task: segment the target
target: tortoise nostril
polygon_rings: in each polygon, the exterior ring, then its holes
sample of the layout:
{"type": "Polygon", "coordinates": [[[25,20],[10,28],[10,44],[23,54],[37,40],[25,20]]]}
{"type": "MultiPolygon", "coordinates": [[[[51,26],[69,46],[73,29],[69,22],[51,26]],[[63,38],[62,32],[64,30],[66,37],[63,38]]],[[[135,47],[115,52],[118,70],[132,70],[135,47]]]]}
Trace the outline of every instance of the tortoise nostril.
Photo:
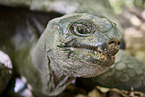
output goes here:
{"type": "Polygon", "coordinates": [[[117,44],[118,45],[122,44],[121,43],[120,40],[117,44]]]}
{"type": "Polygon", "coordinates": [[[101,48],[104,53],[106,54],[115,55],[118,51],[120,47],[120,43],[121,44],[120,40],[115,39],[111,39],[113,40],[110,40],[103,44],[105,45],[102,45],[102,48],[101,48]]]}
{"type": "Polygon", "coordinates": [[[116,44],[116,42],[115,41],[111,41],[110,43],[109,41],[109,45],[116,44]]]}
{"type": "Polygon", "coordinates": [[[111,41],[107,44],[116,46],[121,44],[120,40],[119,42],[115,41],[111,41]]]}

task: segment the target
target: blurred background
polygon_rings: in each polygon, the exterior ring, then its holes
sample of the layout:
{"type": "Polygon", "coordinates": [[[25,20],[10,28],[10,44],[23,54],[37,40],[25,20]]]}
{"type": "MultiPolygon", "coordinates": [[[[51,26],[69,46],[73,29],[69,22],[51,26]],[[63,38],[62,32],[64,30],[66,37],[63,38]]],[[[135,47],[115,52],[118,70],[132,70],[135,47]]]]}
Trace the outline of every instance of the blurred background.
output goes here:
{"type": "MultiPolygon", "coordinates": [[[[124,30],[124,38],[126,46],[125,50],[142,62],[145,64],[145,0],[109,0],[113,8],[116,15],[124,30]]],[[[60,97],[145,97],[145,94],[140,92],[137,92],[133,90],[127,91],[121,91],[117,89],[112,89],[101,87],[96,86],[96,88],[90,92],[85,91],[80,89],[73,86],[68,86],[64,94],[59,96],[60,97]]],[[[8,95],[11,97],[24,97],[22,96],[29,97],[33,97],[31,91],[30,93],[29,85],[26,86],[26,82],[24,78],[19,79],[19,77],[16,81],[14,91],[19,94],[17,95],[8,95]]]]}
{"type": "Polygon", "coordinates": [[[126,45],[126,51],[128,52],[139,60],[145,63],[145,0],[109,0],[119,20],[119,21],[121,24],[124,30],[124,37],[126,45]]]}

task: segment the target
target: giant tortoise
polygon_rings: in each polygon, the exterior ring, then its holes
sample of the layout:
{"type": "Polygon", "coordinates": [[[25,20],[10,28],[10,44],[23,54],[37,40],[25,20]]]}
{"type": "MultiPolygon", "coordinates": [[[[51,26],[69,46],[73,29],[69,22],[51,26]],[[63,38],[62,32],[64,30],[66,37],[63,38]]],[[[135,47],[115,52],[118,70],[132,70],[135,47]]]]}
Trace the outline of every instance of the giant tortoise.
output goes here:
{"type": "Polygon", "coordinates": [[[86,87],[91,87],[90,83],[93,83],[93,85],[99,85],[107,87],[116,87],[116,88],[128,90],[132,87],[137,90],[145,92],[145,84],[144,80],[145,80],[144,74],[145,66],[140,62],[122,50],[118,51],[123,40],[123,31],[110,5],[108,0],[85,0],[87,1],[79,0],[0,0],[0,51],[0,84],[0,94],[4,91],[11,77],[12,71],[16,73],[20,76],[26,79],[29,85],[34,96],[43,97],[54,96],[58,95],[63,92],[67,85],[68,85],[78,77],[77,82],[86,87]],[[12,62],[14,70],[12,70],[11,64],[12,62]]]}

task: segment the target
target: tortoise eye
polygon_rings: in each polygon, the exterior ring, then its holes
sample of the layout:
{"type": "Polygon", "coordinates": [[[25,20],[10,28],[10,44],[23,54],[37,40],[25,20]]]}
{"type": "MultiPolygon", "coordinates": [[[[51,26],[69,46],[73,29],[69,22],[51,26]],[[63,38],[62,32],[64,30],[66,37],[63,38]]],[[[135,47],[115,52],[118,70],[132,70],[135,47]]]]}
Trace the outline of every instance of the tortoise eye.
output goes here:
{"type": "Polygon", "coordinates": [[[88,20],[86,20],[80,19],[82,20],[78,20],[72,23],[71,24],[69,28],[69,29],[71,32],[73,34],[77,36],[84,37],[90,36],[94,31],[95,30],[94,27],[93,23],[88,20]]]}
{"type": "Polygon", "coordinates": [[[77,27],[77,32],[81,34],[89,34],[90,33],[89,29],[86,28],[88,27],[80,28],[82,27],[77,27]]]}
{"type": "Polygon", "coordinates": [[[77,28],[78,33],[83,34],[85,34],[85,30],[81,28],[77,28]]]}

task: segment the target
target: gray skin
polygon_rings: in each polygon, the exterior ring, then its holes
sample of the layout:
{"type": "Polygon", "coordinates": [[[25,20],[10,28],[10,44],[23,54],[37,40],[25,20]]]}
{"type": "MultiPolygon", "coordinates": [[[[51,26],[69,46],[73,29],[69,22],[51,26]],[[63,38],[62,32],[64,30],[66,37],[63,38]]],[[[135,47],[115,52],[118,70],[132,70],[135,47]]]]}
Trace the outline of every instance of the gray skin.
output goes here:
{"type": "MultiPolygon", "coordinates": [[[[49,96],[56,95],[64,90],[67,84],[68,84],[76,77],[93,77],[107,70],[114,62],[115,61],[114,56],[117,52],[119,50],[121,37],[117,29],[111,21],[110,21],[106,18],[102,16],[98,16],[97,14],[91,14],[84,13],[80,14],[72,14],[66,15],[60,18],[55,19],[50,21],[47,26],[45,30],[41,36],[38,42],[31,52],[32,64],[34,64],[35,68],[37,68],[40,75],[41,83],[42,92],[49,96]],[[83,34],[78,32],[80,28],[85,29],[83,34]],[[101,25],[102,21],[106,22],[106,25],[101,25]],[[115,35],[109,35],[113,33],[115,35]],[[101,28],[106,28],[104,29],[99,29],[101,28]]],[[[32,87],[36,87],[36,85],[32,85],[32,87]]]]}
{"type": "Polygon", "coordinates": [[[54,19],[49,22],[43,33],[42,32],[48,19],[48,14],[41,13],[40,15],[34,12],[28,12],[24,10],[16,9],[10,11],[2,7],[1,15],[1,28],[2,28],[0,32],[2,36],[0,44],[0,49],[8,54],[13,62],[15,70],[22,77],[26,78],[27,82],[31,88],[35,96],[41,97],[50,96],[54,96],[60,94],[65,88],[69,84],[77,77],[93,77],[100,74],[108,69],[114,63],[115,59],[115,55],[118,51],[120,47],[121,35],[117,29],[116,25],[106,17],[96,13],[76,13],[68,14],[59,18],[54,19]],[[38,36],[42,33],[41,37],[38,36]],[[11,15],[11,17],[8,16],[11,15]]]}
{"type": "MultiPolygon", "coordinates": [[[[114,63],[115,59],[115,55],[118,51],[120,47],[120,43],[121,37],[116,27],[110,20],[103,16],[96,14],[79,13],[81,14],[71,14],[55,19],[51,20],[48,24],[45,30],[41,36],[36,44],[32,45],[32,49],[27,53],[28,49],[26,49],[24,44],[16,45],[15,51],[13,51],[14,55],[13,60],[15,64],[15,67],[19,74],[27,79],[28,84],[30,84],[35,95],[40,96],[52,96],[57,95],[63,91],[67,85],[71,83],[76,77],[93,77],[104,72],[114,63]],[[80,27],[85,32],[79,32],[80,27]],[[21,46],[23,47],[18,50],[21,46]],[[105,23],[105,25],[101,23],[105,23]]],[[[20,34],[19,32],[15,35],[20,34]]],[[[20,39],[16,41],[21,41],[20,39]]],[[[26,37],[21,38],[25,39],[26,37]]]]}
{"type": "Polygon", "coordinates": [[[77,81],[80,86],[86,89],[90,90],[94,88],[95,88],[96,85],[111,88],[117,88],[122,90],[126,90],[130,91],[132,87],[135,91],[140,91],[145,92],[145,82],[144,84],[145,78],[145,72],[144,74],[145,69],[145,65],[133,57],[129,54],[127,53],[123,50],[119,50],[119,51],[116,56],[115,64],[111,66],[109,70],[104,73],[101,74],[95,77],[91,78],[78,78],[77,81]],[[89,84],[86,84],[87,83],[89,84]]]}
{"type": "MultiPolygon", "coordinates": [[[[105,86],[110,85],[101,82],[104,82],[103,77],[105,75],[110,78],[114,78],[114,72],[109,71],[103,75],[96,77],[95,76],[100,74],[108,69],[114,63],[115,59],[115,55],[119,49],[120,45],[121,35],[118,31],[115,24],[116,23],[118,28],[120,32],[123,32],[116,18],[108,1],[106,0],[92,0],[92,2],[89,0],[85,2],[81,1],[69,1],[71,0],[63,1],[58,0],[50,1],[43,0],[45,1],[34,0],[30,1],[6,0],[0,0],[0,4],[11,6],[19,6],[21,5],[29,7],[32,10],[37,10],[46,12],[47,13],[24,12],[18,9],[17,12],[15,8],[15,10],[11,11],[11,18],[9,15],[8,10],[5,11],[5,15],[1,16],[1,25],[3,29],[0,30],[1,35],[2,35],[0,45],[0,49],[8,54],[13,62],[16,72],[22,76],[25,77],[28,83],[31,87],[33,94],[38,97],[42,96],[54,96],[60,94],[65,88],[69,84],[77,77],[94,77],[90,80],[95,80],[94,85],[96,85],[96,81],[98,80],[97,84],[105,86]],[[48,24],[46,28],[45,27],[47,21],[53,17],[48,14],[49,10],[63,14],[68,14],[65,16],[51,20],[48,24]],[[108,72],[113,73],[110,77],[108,72]],[[39,37],[42,32],[43,32],[40,38],[39,37]],[[51,18],[46,17],[49,15],[51,18]],[[100,84],[98,79],[99,77],[100,81],[100,84]],[[73,13],[69,15],[68,13],[73,13]],[[44,32],[43,31],[44,27],[45,28],[44,32]],[[9,17],[9,21],[7,20],[9,17]]],[[[117,56],[120,60],[123,58],[127,58],[130,62],[134,62],[132,58],[128,57],[124,51],[120,51],[117,56]]],[[[133,69],[131,70],[136,73],[137,76],[129,77],[130,71],[127,71],[126,76],[127,74],[126,81],[120,81],[124,84],[132,78],[136,78],[138,75],[137,70],[133,69]]],[[[126,61],[118,61],[120,63],[115,63],[114,70],[117,70],[118,65],[115,64],[124,64],[126,61]]],[[[120,89],[129,89],[132,84],[127,85],[129,86],[120,89]]],[[[115,76],[116,79],[120,79],[120,76],[115,76]]],[[[138,87],[139,90],[143,90],[143,88],[139,88],[140,84],[138,87]]],[[[126,63],[125,66],[128,65],[133,63],[126,63]]],[[[110,82],[113,80],[106,79],[110,82]]],[[[121,86],[114,86],[118,88],[121,86]]],[[[118,75],[121,72],[117,72],[118,75]]],[[[127,68],[122,67],[126,70],[127,68]]],[[[139,74],[142,76],[142,73],[139,74]]]]}
{"type": "Polygon", "coordinates": [[[144,78],[145,74],[144,72],[145,70],[145,65],[133,57],[129,54],[128,54],[122,50],[120,50],[116,56],[115,64],[113,65],[112,66],[106,73],[106,74],[107,75],[103,74],[99,76],[95,78],[97,78],[95,82],[96,82],[96,85],[98,82],[98,86],[100,83],[101,85],[113,88],[114,87],[118,87],[119,89],[123,89],[130,90],[131,86],[134,90],[145,92],[145,84],[144,80],[145,82],[145,76],[144,78]],[[105,80],[113,80],[109,83],[108,81],[105,81],[103,84],[102,81],[105,80]],[[115,77],[112,77],[113,76],[115,77]]]}

